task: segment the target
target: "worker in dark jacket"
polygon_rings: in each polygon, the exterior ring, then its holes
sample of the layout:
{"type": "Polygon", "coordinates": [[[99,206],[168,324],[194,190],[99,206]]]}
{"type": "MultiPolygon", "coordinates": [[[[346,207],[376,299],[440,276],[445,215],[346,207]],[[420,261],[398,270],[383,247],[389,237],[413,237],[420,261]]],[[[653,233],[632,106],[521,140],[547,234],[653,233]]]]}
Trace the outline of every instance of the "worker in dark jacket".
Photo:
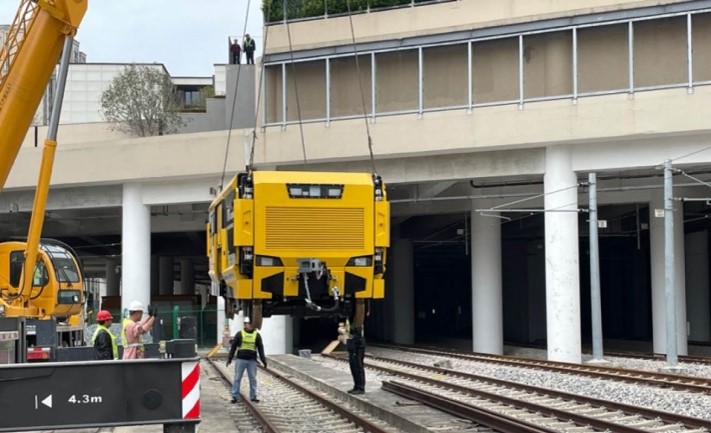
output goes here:
{"type": "Polygon", "coordinates": [[[237,361],[235,369],[235,374],[231,391],[231,403],[236,403],[240,394],[240,383],[246,368],[248,374],[250,389],[249,394],[252,402],[257,402],[261,401],[257,397],[257,353],[264,367],[267,368],[267,363],[264,351],[263,342],[261,336],[257,330],[252,327],[249,317],[245,317],[243,329],[236,333],[232,342],[226,365],[229,367],[236,351],[237,357],[237,361]]]}
{"type": "Polygon", "coordinates": [[[362,326],[351,326],[347,320],[346,324],[346,343],[349,359],[349,363],[354,383],[354,387],[347,392],[354,395],[365,394],[365,383],[364,358],[366,345],[362,326]]]}
{"type": "Polygon", "coordinates": [[[97,313],[97,318],[98,325],[92,337],[92,343],[96,350],[98,360],[109,360],[118,359],[118,348],[113,335],[110,330],[113,318],[110,312],[105,310],[102,310],[97,313]]]}
{"type": "Polygon", "coordinates": [[[231,60],[231,64],[240,64],[241,50],[241,48],[236,38],[232,42],[230,46],[231,60]]]}

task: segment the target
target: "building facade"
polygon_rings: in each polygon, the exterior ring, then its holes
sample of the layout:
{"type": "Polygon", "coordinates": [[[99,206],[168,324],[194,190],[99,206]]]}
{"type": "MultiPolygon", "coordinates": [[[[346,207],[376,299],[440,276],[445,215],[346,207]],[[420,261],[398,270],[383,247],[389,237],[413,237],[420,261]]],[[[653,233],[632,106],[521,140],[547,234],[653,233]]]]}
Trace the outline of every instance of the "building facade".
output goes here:
{"type": "MultiPolygon", "coordinates": [[[[673,321],[679,353],[686,353],[690,342],[711,342],[711,300],[709,296],[709,185],[711,97],[711,1],[588,0],[565,2],[546,0],[455,0],[411,3],[400,7],[269,23],[265,28],[264,86],[258,66],[247,74],[259,90],[244,97],[255,100],[258,127],[235,127],[228,114],[241,99],[239,66],[231,65],[214,75],[215,90],[224,89],[219,127],[206,120],[202,129],[164,137],[134,138],[114,135],[103,123],[72,123],[61,128],[46,235],[103,246],[107,235],[119,236],[122,252],[93,258],[98,267],[115,270],[119,259],[124,298],[148,301],[161,260],[151,258],[151,239],[162,233],[185,233],[194,245],[193,264],[202,278],[206,267],[201,235],[208,204],[227,176],[243,168],[252,144],[257,169],[340,171],[377,171],[388,184],[393,232],[385,301],[374,306],[366,328],[376,337],[400,343],[455,337],[471,339],[473,351],[501,353],[504,342],[546,343],[550,359],[580,362],[582,345],[591,341],[588,175],[596,172],[598,193],[603,336],[608,340],[639,341],[658,353],[667,352],[667,301],[674,301],[673,321]],[[673,215],[674,298],[665,297],[664,213],[673,215]],[[661,164],[670,159],[675,169],[673,207],[665,212],[661,164]]],[[[16,215],[27,211],[36,171],[15,169],[0,197],[0,228],[16,224],[16,215]]],[[[289,351],[302,323],[275,317],[264,333],[270,353],[289,351]]],[[[87,89],[72,87],[66,113],[92,112],[87,89]]],[[[29,137],[15,167],[36,167],[40,154],[29,137]]]]}

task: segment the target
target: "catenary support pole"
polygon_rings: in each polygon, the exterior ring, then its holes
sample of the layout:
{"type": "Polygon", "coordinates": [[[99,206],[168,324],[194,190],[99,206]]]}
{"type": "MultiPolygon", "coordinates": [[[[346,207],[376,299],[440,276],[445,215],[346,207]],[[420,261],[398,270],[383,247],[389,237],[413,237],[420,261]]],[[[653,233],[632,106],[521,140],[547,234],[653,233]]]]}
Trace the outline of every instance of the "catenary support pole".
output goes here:
{"type": "Polygon", "coordinates": [[[666,325],[667,365],[674,368],[678,363],[678,359],[676,335],[675,275],[674,238],[673,191],[672,166],[671,160],[664,161],[664,220],[665,276],[666,318],[666,325]]]}
{"type": "Polygon", "coordinates": [[[593,355],[593,360],[600,361],[603,357],[603,340],[601,310],[601,296],[599,262],[598,222],[596,173],[589,173],[589,246],[591,297],[592,337],[593,355]]]}

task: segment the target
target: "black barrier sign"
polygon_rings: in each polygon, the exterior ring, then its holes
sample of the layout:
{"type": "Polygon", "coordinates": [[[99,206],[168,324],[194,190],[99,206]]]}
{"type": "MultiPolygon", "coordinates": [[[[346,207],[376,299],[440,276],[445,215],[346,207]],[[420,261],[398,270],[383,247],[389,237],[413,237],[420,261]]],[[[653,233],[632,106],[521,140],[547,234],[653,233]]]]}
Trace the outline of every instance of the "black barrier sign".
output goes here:
{"type": "MultiPolygon", "coordinates": [[[[49,429],[63,427],[79,427],[160,423],[183,421],[181,386],[181,366],[186,360],[159,360],[32,364],[0,366],[0,407],[2,411],[0,418],[0,432],[36,429],[49,429]]],[[[186,361],[192,364],[198,361],[186,361]]]]}

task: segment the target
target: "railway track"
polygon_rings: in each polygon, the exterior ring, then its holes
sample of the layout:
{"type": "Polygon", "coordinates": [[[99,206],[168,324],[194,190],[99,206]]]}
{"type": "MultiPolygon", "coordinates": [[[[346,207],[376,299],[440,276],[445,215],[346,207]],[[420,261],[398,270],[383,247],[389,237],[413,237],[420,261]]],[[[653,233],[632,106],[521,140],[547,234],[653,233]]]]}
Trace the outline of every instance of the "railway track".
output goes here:
{"type": "MultiPolygon", "coordinates": [[[[250,419],[251,428],[237,426],[237,431],[260,431],[266,433],[299,432],[342,432],[400,433],[397,429],[391,428],[383,422],[376,422],[350,408],[342,401],[335,401],[309,389],[299,382],[271,369],[259,369],[259,388],[270,392],[261,394],[261,403],[254,403],[243,395],[238,406],[242,406],[246,409],[245,417],[250,419]]],[[[221,376],[227,387],[231,387],[232,380],[210,360],[215,371],[221,376]]],[[[245,379],[243,387],[248,386],[245,379]]]]}
{"type": "Polygon", "coordinates": [[[621,433],[646,432],[711,432],[711,422],[660,411],[612,402],[526,385],[403,361],[377,357],[367,357],[366,367],[400,378],[396,381],[383,381],[383,388],[464,417],[461,412],[451,411],[449,407],[459,407],[466,411],[477,409],[488,409],[498,414],[510,416],[548,431],[584,432],[595,431],[607,431],[621,433]]]}
{"type": "MultiPolygon", "coordinates": [[[[608,351],[604,351],[604,356],[647,360],[666,361],[666,355],[659,353],[638,352],[616,351],[608,351]]],[[[678,355],[679,362],[686,363],[704,365],[711,365],[711,357],[682,355],[678,355]]],[[[518,344],[510,344],[511,346],[535,349],[540,350],[546,350],[546,346],[531,344],[518,344]]],[[[582,353],[589,355],[593,353],[590,349],[583,349],[582,353]]],[[[708,345],[701,342],[695,342],[694,345],[708,345]]]]}
{"type": "Polygon", "coordinates": [[[479,362],[556,372],[596,378],[613,380],[662,388],[711,394],[711,379],[647,371],[625,369],[585,364],[577,364],[544,360],[510,357],[511,356],[460,352],[448,350],[418,348],[399,346],[375,345],[378,347],[429,355],[447,357],[479,362]]]}

